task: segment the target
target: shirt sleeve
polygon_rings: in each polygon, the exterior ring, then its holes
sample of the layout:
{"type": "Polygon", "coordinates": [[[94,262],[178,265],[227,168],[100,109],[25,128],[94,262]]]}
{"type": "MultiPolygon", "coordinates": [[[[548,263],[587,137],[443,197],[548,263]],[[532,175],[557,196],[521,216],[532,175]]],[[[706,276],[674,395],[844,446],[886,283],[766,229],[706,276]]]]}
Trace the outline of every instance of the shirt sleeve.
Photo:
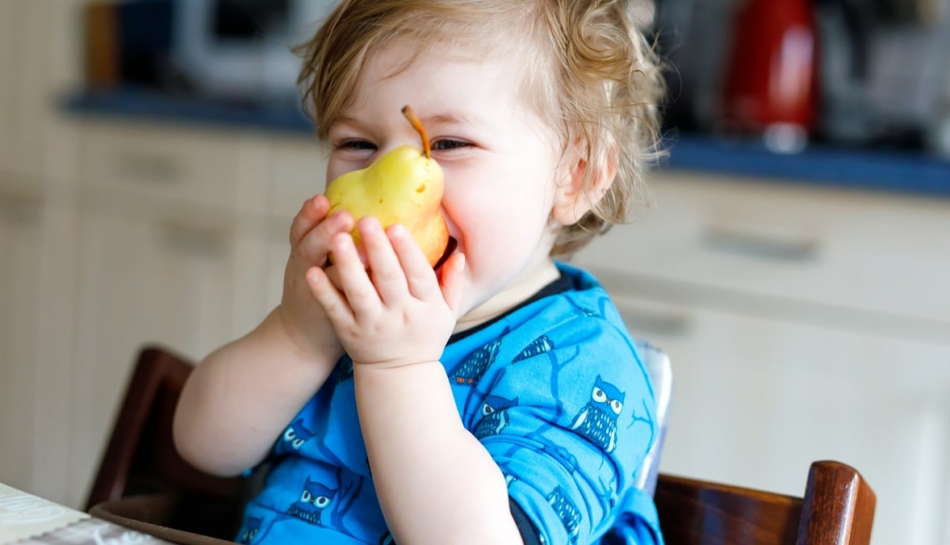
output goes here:
{"type": "Polygon", "coordinates": [[[606,532],[621,514],[625,496],[656,435],[654,395],[648,377],[628,336],[606,321],[586,317],[555,328],[514,351],[512,360],[494,382],[470,427],[505,474],[511,499],[534,525],[544,543],[587,543],[606,532]]]}

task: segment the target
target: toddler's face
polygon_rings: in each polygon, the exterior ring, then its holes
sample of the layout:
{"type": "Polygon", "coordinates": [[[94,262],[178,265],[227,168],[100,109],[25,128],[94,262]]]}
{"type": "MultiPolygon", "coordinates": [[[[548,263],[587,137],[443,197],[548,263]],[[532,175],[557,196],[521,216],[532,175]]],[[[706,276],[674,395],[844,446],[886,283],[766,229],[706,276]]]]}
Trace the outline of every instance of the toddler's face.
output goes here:
{"type": "Polygon", "coordinates": [[[443,207],[451,235],[458,241],[458,251],[465,252],[468,287],[462,307],[463,314],[493,298],[492,306],[504,305],[505,297],[516,297],[518,285],[529,284],[532,276],[549,264],[548,253],[553,242],[551,214],[560,148],[553,131],[544,125],[520,97],[522,63],[511,59],[489,58],[473,62],[474,55],[457,56],[445,53],[437,46],[419,55],[408,69],[393,75],[413,51],[404,43],[397,42],[385,48],[364,67],[353,101],[329,130],[331,152],[327,180],[332,180],[349,171],[365,168],[388,151],[405,144],[420,146],[419,136],[401,113],[402,106],[409,104],[425,126],[431,140],[434,159],[440,163],[445,175],[443,207]]]}

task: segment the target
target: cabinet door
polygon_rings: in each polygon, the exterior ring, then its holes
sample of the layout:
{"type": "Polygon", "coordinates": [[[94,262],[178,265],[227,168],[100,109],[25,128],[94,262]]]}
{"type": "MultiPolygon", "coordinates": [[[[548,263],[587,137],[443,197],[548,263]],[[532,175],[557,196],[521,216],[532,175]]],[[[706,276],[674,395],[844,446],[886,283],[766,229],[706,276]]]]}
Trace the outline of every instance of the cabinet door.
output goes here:
{"type": "Polygon", "coordinates": [[[280,229],[275,226],[271,227],[268,233],[266,287],[265,285],[267,308],[271,309],[280,304],[283,293],[283,282],[286,265],[290,254],[289,233],[289,220],[286,229],[280,229]]]}
{"type": "Polygon", "coordinates": [[[268,248],[267,267],[267,305],[270,309],[281,302],[285,266],[290,253],[289,236],[290,227],[294,218],[306,200],[325,191],[328,152],[316,139],[295,137],[276,140],[271,145],[270,169],[271,189],[269,201],[267,231],[268,248]]]}
{"type": "Polygon", "coordinates": [[[288,229],[291,221],[300,209],[305,200],[325,191],[328,150],[314,138],[284,138],[274,141],[271,147],[271,188],[269,212],[272,216],[286,222],[288,229]]]}
{"type": "Polygon", "coordinates": [[[802,495],[809,464],[814,460],[836,459],[854,466],[865,476],[877,494],[878,503],[872,544],[936,545],[943,542],[941,523],[947,511],[950,485],[948,435],[950,428],[950,345],[926,344],[887,337],[886,332],[875,334],[836,330],[762,316],[677,306],[620,297],[616,300],[633,335],[649,340],[670,353],[674,371],[674,397],[670,413],[669,432],[661,463],[661,471],[798,495],[802,495]]]}
{"type": "Polygon", "coordinates": [[[83,54],[81,44],[81,7],[90,0],[3,0],[4,8],[0,9],[0,21],[10,11],[11,19],[1,25],[14,24],[12,36],[14,71],[8,79],[12,95],[10,118],[12,134],[8,165],[15,174],[30,181],[56,175],[60,181],[75,175],[75,148],[77,137],[74,129],[65,120],[59,109],[59,103],[66,92],[78,89],[82,80],[83,54]]]}
{"type": "Polygon", "coordinates": [[[262,276],[238,267],[260,259],[235,256],[243,251],[253,252],[258,246],[236,235],[231,225],[190,224],[185,218],[140,220],[97,212],[83,212],[79,240],[81,257],[78,264],[76,352],[71,393],[72,402],[69,504],[81,505],[109,434],[136,355],[145,344],[158,343],[197,361],[215,348],[233,339],[248,314],[257,314],[259,310],[248,311],[244,302],[254,293],[241,293],[251,284],[262,284],[262,276]]]}
{"type": "Polygon", "coordinates": [[[41,2],[21,0],[3,2],[11,5],[5,8],[10,16],[6,24],[14,25],[11,36],[7,38],[11,43],[11,71],[5,85],[9,86],[9,101],[7,156],[5,160],[5,169],[8,173],[24,179],[36,179],[40,173],[46,146],[45,139],[55,99],[48,84],[48,72],[50,65],[52,25],[49,16],[55,2],[41,2]]]}
{"type": "Polygon", "coordinates": [[[17,53],[19,49],[17,26],[18,9],[20,2],[13,0],[0,2],[0,176],[7,176],[13,168],[14,161],[15,117],[17,102],[15,91],[15,73],[18,67],[17,62],[17,53]]]}
{"type": "Polygon", "coordinates": [[[8,193],[0,185],[0,482],[25,490],[32,490],[32,471],[31,456],[34,433],[32,408],[34,403],[36,350],[38,338],[38,301],[40,297],[40,286],[38,272],[42,259],[40,243],[42,238],[41,207],[39,201],[29,197],[8,193]]]}

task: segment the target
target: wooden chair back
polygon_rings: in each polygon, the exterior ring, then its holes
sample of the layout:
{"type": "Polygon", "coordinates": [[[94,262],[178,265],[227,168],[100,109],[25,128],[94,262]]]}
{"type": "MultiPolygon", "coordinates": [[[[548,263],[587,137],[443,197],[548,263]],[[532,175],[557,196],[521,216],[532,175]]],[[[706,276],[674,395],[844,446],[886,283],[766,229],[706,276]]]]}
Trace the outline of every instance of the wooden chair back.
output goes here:
{"type": "Polygon", "coordinates": [[[244,481],[240,478],[223,479],[203,473],[182,459],[175,448],[172,436],[172,424],[176,405],[185,382],[194,367],[192,363],[168,350],[150,345],[140,351],[120,409],[86,502],[86,510],[126,497],[156,494],[177,498],[178,508],[169,524],[201,533],[224,535],[236,530],[238,502],[243,493],[244,481]]]}
{"type": "Polygon", "coordinates": [[[848,465],[832,461],[818,461],[811,465],[803,498],[660,474],[655,500],[666,545],[869,545],[876,501],[875,494],[857,471],[848,465]]]}

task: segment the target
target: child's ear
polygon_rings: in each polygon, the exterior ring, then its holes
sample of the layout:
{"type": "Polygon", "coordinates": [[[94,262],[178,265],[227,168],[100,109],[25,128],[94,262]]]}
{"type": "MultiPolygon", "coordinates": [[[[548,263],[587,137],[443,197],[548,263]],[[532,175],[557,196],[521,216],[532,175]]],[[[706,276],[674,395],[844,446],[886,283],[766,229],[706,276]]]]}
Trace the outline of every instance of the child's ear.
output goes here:
{"type": "Polygon", "coordinates": [[[584,215],[600,202],[611,186],[615,178],[617,169],[617,153],[609,153],[601,160],[588,161],[586,143],[578,142],[564,153],[563,167],[559,172],[560,183],[556,186],[551,216],[553,220],[562,225],[567,226],[578,223],[584,215]],[[585,188],[585,177],[589,185],[585,188]]]}

